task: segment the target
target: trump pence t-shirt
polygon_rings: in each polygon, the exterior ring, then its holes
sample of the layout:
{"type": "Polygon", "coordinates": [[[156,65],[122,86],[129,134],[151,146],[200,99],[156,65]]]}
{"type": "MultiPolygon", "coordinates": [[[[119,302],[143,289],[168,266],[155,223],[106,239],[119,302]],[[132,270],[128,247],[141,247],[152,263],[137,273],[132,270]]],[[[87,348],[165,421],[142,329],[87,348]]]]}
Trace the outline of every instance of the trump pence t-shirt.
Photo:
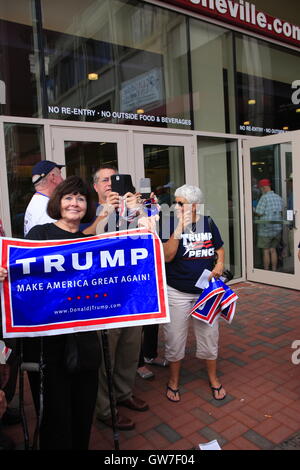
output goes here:
{"type": "MultiPolygon", "coordinates": [[[[180,291],[190,293],[200,293],[202,290],[194,286],[205,269],[212,270],[215,262],[215,251],[223,246],[223,242],[218,229],[211,218],[212,232],[206,215],[198,221],[187,227],[184,233],[182,233],[177,252],[174,258],[171,262],[166,263],[166,270],[167,284],[172,287],[180,291]]],[[[177,223],[177,219],[170,218],[170,236],[171,236],[177,223]]],[[[163,232],[166,231],[166,226],[162,226],[165,223],[162,219],[161,234],[162,241],[166,242],[168,238],[165,237],[163,232]]]]}

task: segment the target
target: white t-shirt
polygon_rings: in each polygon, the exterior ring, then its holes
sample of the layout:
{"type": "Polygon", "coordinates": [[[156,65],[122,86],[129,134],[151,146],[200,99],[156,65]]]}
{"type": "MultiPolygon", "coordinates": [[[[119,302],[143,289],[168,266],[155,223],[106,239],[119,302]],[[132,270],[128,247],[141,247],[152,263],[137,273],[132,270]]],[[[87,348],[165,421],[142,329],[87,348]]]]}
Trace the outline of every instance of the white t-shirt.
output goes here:
{"type": "Polygon", "coordinates": [[[24,218],[24,236],[26,236],[30,229],[35,226],[47,223],[56,222],[56,220],[52,219],[47,213],[47,208],[49,197],[41,193],[36,192],[33,196],[30,202],[27,207],[24,218]]]}

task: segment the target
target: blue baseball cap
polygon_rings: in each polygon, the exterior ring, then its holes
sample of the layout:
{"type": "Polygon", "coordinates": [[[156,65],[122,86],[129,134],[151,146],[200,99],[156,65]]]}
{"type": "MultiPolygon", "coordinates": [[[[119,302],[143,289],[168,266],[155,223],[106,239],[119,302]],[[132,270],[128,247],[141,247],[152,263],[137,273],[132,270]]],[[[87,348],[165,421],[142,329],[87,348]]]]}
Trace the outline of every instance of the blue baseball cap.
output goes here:
{"type": "Polygon", "coordinates": [[[42,179],[50,173],[54,168],[58,168],[60,169],[66,165],[60,165],[54,162],[46,160],[41,160],[43,161],[39,161],[37,164],[36,163],[32,169],[32,180],[33,184],[35,184],[42,180],[42,179]]]}

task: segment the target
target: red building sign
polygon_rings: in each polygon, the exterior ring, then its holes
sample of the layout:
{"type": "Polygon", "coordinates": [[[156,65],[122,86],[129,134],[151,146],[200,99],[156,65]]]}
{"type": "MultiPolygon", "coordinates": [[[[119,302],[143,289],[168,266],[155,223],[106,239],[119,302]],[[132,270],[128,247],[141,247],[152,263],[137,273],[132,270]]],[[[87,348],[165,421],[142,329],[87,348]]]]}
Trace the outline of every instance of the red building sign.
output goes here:
{"type": "Polygon", "coordinates": [[[212,17],[217,19],[255,32],[300,47],[300,26],[294,25],[282,19],[276,18],[256,9],[256,6],[252,3],[242,0],[235,1],[231,0],[164,0],[164,3],[171,4],[203,15],[212,17]]]}

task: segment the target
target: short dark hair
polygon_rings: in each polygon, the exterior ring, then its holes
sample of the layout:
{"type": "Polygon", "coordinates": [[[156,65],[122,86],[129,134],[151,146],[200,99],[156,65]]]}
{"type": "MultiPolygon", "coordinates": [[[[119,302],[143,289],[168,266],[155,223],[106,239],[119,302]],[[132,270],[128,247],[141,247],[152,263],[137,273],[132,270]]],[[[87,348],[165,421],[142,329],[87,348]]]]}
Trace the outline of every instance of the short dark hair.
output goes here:
{"type": "Polygon", "coordinates": [[[93,203],[91,192],[88,186],[80,177],[76,176],[70,176],[57,186],[54,191],[48,203],[47,212],[50,217],[58,221],[61,217],[61,200],[65,195],[70,194],[80,194],[85,196],[87,204],[87,210],[85,215],[81,221],[82,222],[86,223],[91,221],[95,215],[95,209],[93,203]]]}

